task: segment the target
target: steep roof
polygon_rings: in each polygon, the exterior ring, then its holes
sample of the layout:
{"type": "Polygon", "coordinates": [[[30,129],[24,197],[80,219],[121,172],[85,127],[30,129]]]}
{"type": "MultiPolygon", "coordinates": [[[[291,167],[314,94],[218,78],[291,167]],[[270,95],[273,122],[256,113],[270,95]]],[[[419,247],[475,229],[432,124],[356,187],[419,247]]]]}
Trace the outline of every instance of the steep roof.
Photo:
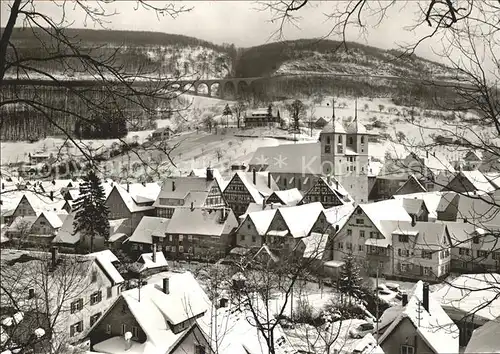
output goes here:
{"type": "Polygon", "coordinates": [[[353,204],[343,204],[345,205],[336,206],[328,209],[324,209],[323,212],[328,222],[332,227],[338,225],[339,230],[343,227],[348,220],[355,208],[353,204]]]}
{"type": "Polygon", "coordinates": [[[388,229],[389,227],[388,223],[392,223],[393,231],[392,229],[392,234],[397,235],[414,235],[414,243],[410,245],[417,249],[441,250],[450,245],[446,233],[446,225],[441,223],[425,222],[418,221],[413,227],[410,222],[402,221],[394,222],[390,221],[388,222],[383,222],[383,228],[388,229]]]}
{"type": "Polygon", "coordinates": [[[402,307],[392,323],[380,337],[378,342],[383,344],[384,342],[404,319],[409,319],[415,328],[417,333],[435,353],[459,353],[459,329],[446,313],[435,298],[432,293],[429,293],[429,311],[425,310],[422,304],[423,296],[423,281],[418,281],[409,297],[407,305],[402,307]]]}
{"type": "Polygon", "coordinates": [[[155,182],[153,183],[136,183],[122,184],[119,186],[127,192],[132,198],[136,203],[154,202],[157,198],[161,190],[161,186],[155,182]]]}
{"type": "Polygon", "coordinates": [[[296,205],[302,198],[302,195],[300,191],[296,188],[291,189],[279,191],[274,191],[272,195],[276,195],[285,205],[292,206],[296,205]]]}
{"type": "MultiPolygon", "coordinates": [[[[211,307],[208,298],[192,274],[188,272],[180,273],[170,273],[164,273],[169,279],[169,294],[165,294],[162,290],[162,283],[153,283],[142,287],[124,291],[121,296],[128,306],[132,314],[146,335],[146,342],[138,346],[135,350],[140,353],[170,353],[173,348],[190,330],[186,330],[176,334],[171,329],[170,324],[178,324],[194,317],[202,315],[211,307]]],[[[99,343],[95,348],[99,351],[99,343]]]]}
{"type": "Polygon", "coordinates": [[[268,209],[270,210],[258,211],[249,213],[246,218],[249,218],[253,223],[259,235],[265,235],[268,229],[270,224],[273,219],[277,209],[268,209]]]}
{"type": "Polygon", "coordinates": [[[157,260],[153,261],[153,253],[144,253],[140,255],[138,262],[137,262],[139,266],[137,270],[140,272],[150,269],[160,268],[167,267],[168,263],[163,253],[164,252],[158,251],[156,253],[156,259],[157,260]]]}
{"type": "Polygon", "coordinates": [[[303,205],[285,208],[279,208],[277,212],[281,215],[291,233],[294,238],[301,238],[309,235],[312,227],[316,221],[319,215],[324,209],[320,202],[313,202],[315,203],[303,204],[303,205]]]}
{"type": "Polygon", "coordinates": [[[346,134],[346,131],[343,126],[337,119],[333,118],[328,123],[323,129],[320,134],[328,134],[332,133],[341,134],[346,134]]]}
{"type": "Polygon", "coordinates": [[[500,336],[498,335],[500,332],[500,317],[498,317],[475,329],[468,343],[464,353],[468,354],[485,353],[483,354],[492,353],[498,353],[498,349],[500,348],[500,336]]]}
{"type": "Polygon", "coordinates": [[[52,241],[52,243],[71,244],[75,244],[80,241],[80,232],[73,235],[74,230],[73,225],[75,213],[70,213],[66,218],[63,223],[61,227],[52,241]]]}
{"type": "Polygon", "coordinates": [[[170,221],[170,219],[158,217],[143,216],[141,220],[131,236],[128,240],[130,242],[136,242],[141,243],[152,244],[152,236],[164,236],[167,229],[167,226],[170,221]]]}
{"type": "Polygon", "coordinates": [[[56,229],[61,227],[63,223],[63,222],[57,213],[53,211],[45,211],[40,214],[39,218],[43,216],[48,221],[51,226],[52,227],[56,229]]]}
{"type": "Polygon", "coordinates": [[[132,197],[132,195],[126,191],[123,187],[118,185],[114,185],[113,190],[116,190],[127,207],[128,210],[132,213],[150,210],[152,210],[155,208],[151,205],[152,206],[140,206],[136,203],[132,197]]]}
{"type": "Polygon", "coordinates": [[[114,264],[119,263],[118,258],[109,250],[105,250],[97,252],[91,253],[87,256],[94,257],[97,261],[102,267],[115,284],[118,284],[124,282],[123,278],[116,268],[114,264]]]}
{"type": "Polygon", "coordinates": [[[271,183],[269,188],[268,184],[269,172],[255,172],[255,185],[253,181],[254,172],[245,172],[237,171],[233,176],[233,177],[226,187],[226,190],[236,176],[239,178],[256,203],[261,203],[264,199],[268,197],[275,191],[280,190],[271,175],[271,183]]]}
{"type": "Polygon", "coordinates": [[[481,172],[477,170],[472,171],[460,171],[458,175],[464,178],[470,182],[478,192],[479,191],[488,193],[494,191],[496,188],[491,183],[487,177],[481,172]]]}
{"type": "Polygon", "coordinates": [[[443,194],[438,207],[438,211],[444,211],[451,204],[450,209],[452,212],[456,212],[456,220],[466,220],[471,223],[479,225],[484,224],[493,224],[500,225],[500,212],[498,206],[498,202],[491,196],[487,194],[477,195],[468,195],[451,192],[445,192],[443,194]]]}
{"type": "Polygon", "coordinates": [[[403,198],[403,206],[406,211],[410,214],[418,214],[418,213],[425,205],[424,201],[421,199],[413,199],[403,198]]]}
{"type": "MultiPolygon", "coordinates": [[[[208,193],[212,187],[214,183],[217,183],[215,179],[211,181],[207,181],[206,178],[200,177],[169,177],[164,181],[157,199],[153,205],[156,207],[160,206],[159,200],[160,198],[171,199],[180,199],[185,200],[190,193],[201,192],[208,193]]],[[[202,195],[208,195],[207,193],[202,195]]]]}
{"type": "Polygon", "coordinates": [[[479,317],[486,320],[493,320],[500,315],[500,299],[498,296],[498,285],[500,282],[500,274],[494,273],[486,273],[484,274],[463,274],[449,282],[434,293],[435,297],[440,303],[443,308],[447,308],[467,314],[474,314],[474,317],[479,317]]]}
{"type": "MultiPolygon", "coordinates": [[[[225,187],[226,183],[219,170],[220,169],[212,168],[213,176],[218,182],[221,189],[222,191],[225,187]]],[[[197,177],[206,178],[207,169],[192,169],[189,175],[187,176],[192,177],[197,177]]]]}
{"type": "Polygon", "coordinates": [[[176,208],[166,228],[166,233],[171,234],[189,234],[196,235],[219,236],[225,234],[229,234],[232,230],[238,226],[238,222],[232,210],[225,209],[226,218],[222,223],[221,220],[223,211],[220,209],[194,208],[176,208]]]}
{"type": "Polygon", "coordinates": [[[261,147],[256,150],[248,165],[264,166],[266,171],[274,173],[293,173],[318,174],[322,174],[320,154],[321,156],[321,146],[319,142],[307,143],[285,144],[272,147],[261,147]]]}
{"type": "Polygon", "coordinates": [[[365,204],[360,204],[359,206],[371,221],[383,235],[387,238],[391,238],[390,232],[387,232],[382,225],[382,221],[398,221],[396,222],[404,221],[411,222],[411,217],[404,208],[401,200],[393,199],[378,202],[365,204]]]}
{"type": "Polygon", "coordinates": [[[413,174],[409,175],[408,180],[403,183],[397,190],[394,194],[396,195],[401,194],[408,188],[414,187],[414,188],[418,190],[414,193],[423,192],[427,192],[426,188],[423,186],[413,174]]]}
{"type": "Polygon", "coordinates": [[[438,206],[442,197],[442,192],[424,192],[422,193],[416,193],[396,195],[393,196],[394,199],[400,199],[404,200],[411,199],[423,200],[431,218],[437,218],[437,212],[438,206]]]}

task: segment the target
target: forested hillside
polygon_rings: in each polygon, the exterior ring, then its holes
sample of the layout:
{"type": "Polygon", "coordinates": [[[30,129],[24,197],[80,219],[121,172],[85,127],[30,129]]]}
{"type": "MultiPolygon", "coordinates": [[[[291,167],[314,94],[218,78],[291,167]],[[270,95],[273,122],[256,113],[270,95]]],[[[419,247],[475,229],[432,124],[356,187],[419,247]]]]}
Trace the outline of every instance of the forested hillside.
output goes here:
{"type": "Polygon", "coordinates": [[[348,43],[348,50],[341,46],[339,42],[328,40],[304,39],[298,40],[271,43],[240,50],[235,67],[235,74],[239,77],[271,76],[275,75],[316,73],[333,74],[372,75],[380,76],[423,77],[445,78],[451,74],[450,69],[440,64],[412,55],[401,56],[400,52],[393,50],[385,50],[356,43],[348,43]]]}
{"type": "MultiPolygon", "coordinates": [[[[221,46],[195,38],[186,36],[153,32],[123,31],[80,29],[66,29],[65,34],[74,41],[78,42],[82,52],[92,53],[93,57],[107,58],[113,56],[116,60],[114,65],[123,65],[125,70],[131,73],[139,72],[144,73],[151,73],[169,76],[185,75],[207,79],[212,78],[222,78],[232,74],[232,63],[236,55],[236,47],[229,45],[221,46]]],[[[51,43],[49,36],[40,29],[34,30],[16,28],[12,36],[12,41],[16,48],[18,57],[46,58],[51,51],[59,53],[65,49],[60,47],[60,43],[51,43]]],[[[77,61],[64,63],[53,61],[37,61],[36,66],[50,71],[55,74],[63,74],[72,77],[84,76],[88,74],[77,61]]],[[[9,54],[12,59],[15,54],[12,48],[9,54]]],[[[12,72],[8,76],[13,78],[16,74],[12,72]]]]}

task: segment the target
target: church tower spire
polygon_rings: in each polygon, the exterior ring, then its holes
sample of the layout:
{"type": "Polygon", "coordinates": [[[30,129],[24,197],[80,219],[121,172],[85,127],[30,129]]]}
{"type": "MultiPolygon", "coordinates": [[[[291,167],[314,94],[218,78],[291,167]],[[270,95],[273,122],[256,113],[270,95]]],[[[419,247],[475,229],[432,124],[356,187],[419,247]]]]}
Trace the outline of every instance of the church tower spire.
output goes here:
{"type": "Polygon", "coordinates": [[[354,121],[357,121],[357,97],[355,100],[355,112],[354,121]]]}

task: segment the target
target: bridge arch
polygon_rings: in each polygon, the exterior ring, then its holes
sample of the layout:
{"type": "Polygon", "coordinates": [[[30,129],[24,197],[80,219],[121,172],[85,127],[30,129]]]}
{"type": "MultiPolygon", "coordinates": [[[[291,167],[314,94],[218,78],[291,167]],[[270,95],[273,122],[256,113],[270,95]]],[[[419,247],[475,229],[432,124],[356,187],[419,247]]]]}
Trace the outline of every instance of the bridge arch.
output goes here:
{"type": "Polygon", "coordinates": [[[235,85],[233,81],[226,81],[223,85],[223,95],[221,95],[221,98],[225,98],[234,99],[236,96],[236,89],[235,85]]]}
{"type": "Polygon", "coordinates": [[[211,83],[209,87],[209,91],[211,92],[211,96],[220,96],[221,92],[220,88],[221,84],[218,82],[213,82],[215,83],[211,83]]]}
{"type": "Polygon", "coordinates": [[[210,87],[207,83],[203,82],[199,82],[195,87],[195,94],[198,95],[205,95],[210,96],[210,87]]]}

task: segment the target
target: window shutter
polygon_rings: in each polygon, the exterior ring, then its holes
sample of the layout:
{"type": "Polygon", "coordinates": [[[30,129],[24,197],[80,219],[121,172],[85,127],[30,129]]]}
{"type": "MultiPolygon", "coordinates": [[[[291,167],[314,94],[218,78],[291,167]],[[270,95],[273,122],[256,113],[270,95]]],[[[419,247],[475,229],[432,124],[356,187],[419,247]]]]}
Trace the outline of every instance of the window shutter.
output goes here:
{"type": "Polygon", "coordinates": [[[79,310],[82,310],[83,308],[83,300],[81,297],[79,300],[79,310]]]}
{"type": "Polygon", "coordinates": [[[70,306],[70,311],[72,315],[75,311],[75,307],[76,303],[74,302],[72,302],[70,306]]]}
{"type": "Polygon", "coordinates": [[[75,327],[76,326],[72,325],[70,327],[70,337],[73,337],[75,334],[75,327]]]}

